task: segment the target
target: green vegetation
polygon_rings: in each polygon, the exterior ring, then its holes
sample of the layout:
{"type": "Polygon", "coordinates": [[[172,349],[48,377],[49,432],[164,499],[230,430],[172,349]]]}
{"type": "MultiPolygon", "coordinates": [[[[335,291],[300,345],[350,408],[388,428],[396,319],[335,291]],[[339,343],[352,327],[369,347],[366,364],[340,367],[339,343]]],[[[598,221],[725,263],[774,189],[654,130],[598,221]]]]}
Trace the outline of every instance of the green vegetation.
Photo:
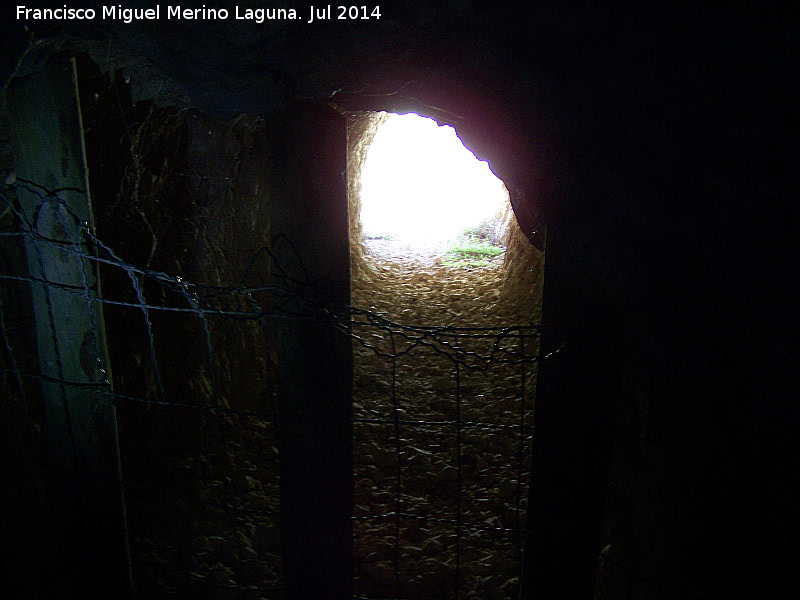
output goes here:
{"type": "Polygon", "coordinates": [[[488,241],[468,232],[470,231],[465,231],[458,241],[446,251],[444,263],[449,266],[457,266],[466,268],[486,265],[495,257],[503,253],[504,249],[500,246],[494,245],[488,241]]]}

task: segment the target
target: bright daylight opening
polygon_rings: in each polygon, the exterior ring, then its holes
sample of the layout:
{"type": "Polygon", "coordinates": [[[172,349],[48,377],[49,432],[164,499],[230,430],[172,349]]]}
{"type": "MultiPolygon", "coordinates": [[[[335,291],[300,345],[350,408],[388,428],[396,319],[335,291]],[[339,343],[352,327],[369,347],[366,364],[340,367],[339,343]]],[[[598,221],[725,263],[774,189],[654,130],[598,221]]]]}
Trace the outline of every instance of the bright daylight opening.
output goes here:
{"type": "Polygon", "coordinates": [[[361,174],[361,220],[365,238],[387,238],[406,244],[412,251],[455,241],[463,231],[492,223],[507,201],[507,192],[503,183],[492,173],[487,162],[478,160],[463,144],[452,127],[439,125],[433,120],[413,114],[399,115],[391,114],[378,129],[368,150],[361,174]]]}

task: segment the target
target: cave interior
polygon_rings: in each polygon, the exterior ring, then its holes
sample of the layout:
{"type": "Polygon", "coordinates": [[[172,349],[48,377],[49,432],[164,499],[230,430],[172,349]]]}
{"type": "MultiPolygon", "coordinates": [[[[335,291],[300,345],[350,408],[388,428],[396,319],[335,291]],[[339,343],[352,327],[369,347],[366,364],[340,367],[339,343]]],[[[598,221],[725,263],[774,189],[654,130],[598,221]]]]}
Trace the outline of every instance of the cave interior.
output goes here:
{"type": "MultiPolygon", "coordinates": [[[[797,43],[793,19],[772,9],[711,9],[693,3],[626,10],[595,6],[473,2],[414,3],[398,0],[380,4],[380,18],[291,20],[60,21],[4,20],[0,125],[2,346],[0,378],[3,394],[3,578],[16,597],[79,598],[110,590],[122,597],[249,597],[314,598],[389,597],[398,590],[365,584],[367,578],[398,580],[376,558],[373,571],[354,572],[353,382],[353,344],[326,320],[218,319],[276,303],[289,315],[350,305],[354,236],[349,165],[357,158],[347,136],[366,114],[412,112],[452,126],[468,148],[506,184],[518,229],[547,267],[535,280],[543,349],[560,350],[537,364],[524,529],[512,585],[480,596],[446,577],[409,570],[409,584],[427,577],[426,597],[569,598],[718,598],[734,593],[786,593],[792,582],[793,481],[798,471],[796,380],[800,355],[800,322],[796,314],[799,210],[790,124],[797,105],[797,43]],[[59,301],[36,299],[49,264],[19,242],[26,194],[42,203],[36,217],[60,236],[72,235],[47,199],[89,189],[90,210],[74,222],[90,224],[98,239],[72,243],[91,250],[103,290],[104,322],[90,309],[74,367],[92,380],[113,377],[115,411],[100,401],[89,416],[105,452],[79,482],[64,480],[66,448],[76,436],[53,425],[64,416],[42,400],[52,394],[69,406],[63,371],[48,377],[43,344],[76,344],[36,329],[59,301]],[[273,597],[246,586],[227,587],[231,573],[200,570],[194,554],[235,555],[236,579],[279,589],[273,597]],[[154,565],[190,579],[171,583],[129,569],[129,542],[154,565]],[[209,531],[194,531],[201,547],[169,545],[171,529],[191,530],[209,522],[209,531]],[[280,273],[284,286],[234,292],[280,273]],[[173,492],[209,501],[194,509],[171,502],[173,492]],[[127,527],[119,527],[122,496],[129,506],[127,527]],[[164,411],[158,404],[180,398],[178,410],[164,411]],[[157,533],[137,542],[137,526],[157,533]],[[78,113],[58,112],[77,98],[78,113]],[[245,511],[258,511],[261,521],[246,521],[245,511]]],[[[79,268],[71,285],[98,286],[79,268]]],[[[69,264],[66,245],[52,255],[69,264]]],[[[504,570],[499,550],[492,570],[504,570]]]]}

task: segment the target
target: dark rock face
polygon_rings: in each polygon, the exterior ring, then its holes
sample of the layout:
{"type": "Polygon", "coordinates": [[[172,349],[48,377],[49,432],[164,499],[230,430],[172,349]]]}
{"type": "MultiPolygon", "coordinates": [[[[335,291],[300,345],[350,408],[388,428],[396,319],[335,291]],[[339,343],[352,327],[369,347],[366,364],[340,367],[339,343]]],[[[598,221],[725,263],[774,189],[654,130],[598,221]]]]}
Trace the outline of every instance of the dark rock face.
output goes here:
{"type": "Polygon", "coordinates": [[[576,7],[536,8],[485,2],[415,3],[400,1],[382,3],[380,20],[305,22],[307,7],[296,6],[303,21],[252,21],[64,22],[4,22],[2,76],[22,75],[45,57],[61,49],[86,52],[102,72],[115,73],[132,102],[152,100],[156,106],[192,107],[216,123],[239,115],[266,116],[295,101],[329,104],[341,110],[414,111],[454,126],[467,146],[508,185],[521,227],[538,246],[548,243],[543,321],[567,339],[566,351],[542,370],[537,397],[535,479],[526,556],[527,597],[722,597],[733,590],[768,592],[783,582],[788,533],[782,524],[791,509],[789,479],[797,470],[797,408],[787,383],[797,375],[800,324],[790,304],[796,294],[798,221],[796,167],[788,148],[791,116],[798,99],[795,73],[798,50],[788,16],[764,12],[718,14],[698,6],[628,12],[576,7]]]}

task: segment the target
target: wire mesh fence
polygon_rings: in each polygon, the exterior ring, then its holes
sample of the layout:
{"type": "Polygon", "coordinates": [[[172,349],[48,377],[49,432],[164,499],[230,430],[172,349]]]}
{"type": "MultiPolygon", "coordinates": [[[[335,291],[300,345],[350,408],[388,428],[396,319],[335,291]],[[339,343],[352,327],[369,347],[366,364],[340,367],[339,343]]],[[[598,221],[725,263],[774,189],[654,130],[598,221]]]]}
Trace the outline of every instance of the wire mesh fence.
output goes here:
{"type": "Polygon", "coordinates": [[[10,440],[17,440],[8,473],[26,482],[27,506],[41,525],[20,525],[7,535],[24,538],[39,559],[37,569],[58,581],[51,540],[53,503],[46,483],[53,467],[41,439],[46,428],[41,383],[47,381],[61,389],[92,385],[116,406],[132,574],[138,598],[281,598],[286,593],[281,542],[281,417],[278,399],[281,378],[287,377],[276,342],[276,324],[283,320],[314,321],[333,335],[349,335],[357,362],[353,391],[355,598],[515,598],[519,584],[530,476],[536,362],[543,358],[540,328],[534,325],[498,327],[427,327],[398,324],[375,312],[326,302],[326,281],[288,274],[284,264],[298,259],[290,239],[280,236],[250,257],[237,286],[215,286],[124,262],[114,250],[114,240],[101,240],[60,199],[61,190],[46,190],[27,180],[3,188],[0,215],[2,252],[0,333],[1,369],[10,440]],[[110,366],[94,385],[43,375],[32,340],[35,317],[29,298],[32,284],[58,290],[103,309],[110,366]],[[99,274],[99,285],[66,285],[25,268],[26,248],[47,247],[99,274]],[[65,220],[63,240],[40,236],[38,222],[49,205],[65,220]],[[16,200],[15,185],[40,199],[37,209],[26,212],[16,200]]]}
{"type": "Polygon", "coordinates": [[[356,534],[359,571],[356,584],[365,597],[511,598],[518,584],[528,486],[533,409],[532,382],[539,332],[535,327],[494,328],[406,327],[390,323],[376,324],[373,315],[353,319],[357,342],[373,341],[363,354],[354,392],[356,455],[356,534]],[[386,373],[384,381],[374,374],[386,373]]]}

